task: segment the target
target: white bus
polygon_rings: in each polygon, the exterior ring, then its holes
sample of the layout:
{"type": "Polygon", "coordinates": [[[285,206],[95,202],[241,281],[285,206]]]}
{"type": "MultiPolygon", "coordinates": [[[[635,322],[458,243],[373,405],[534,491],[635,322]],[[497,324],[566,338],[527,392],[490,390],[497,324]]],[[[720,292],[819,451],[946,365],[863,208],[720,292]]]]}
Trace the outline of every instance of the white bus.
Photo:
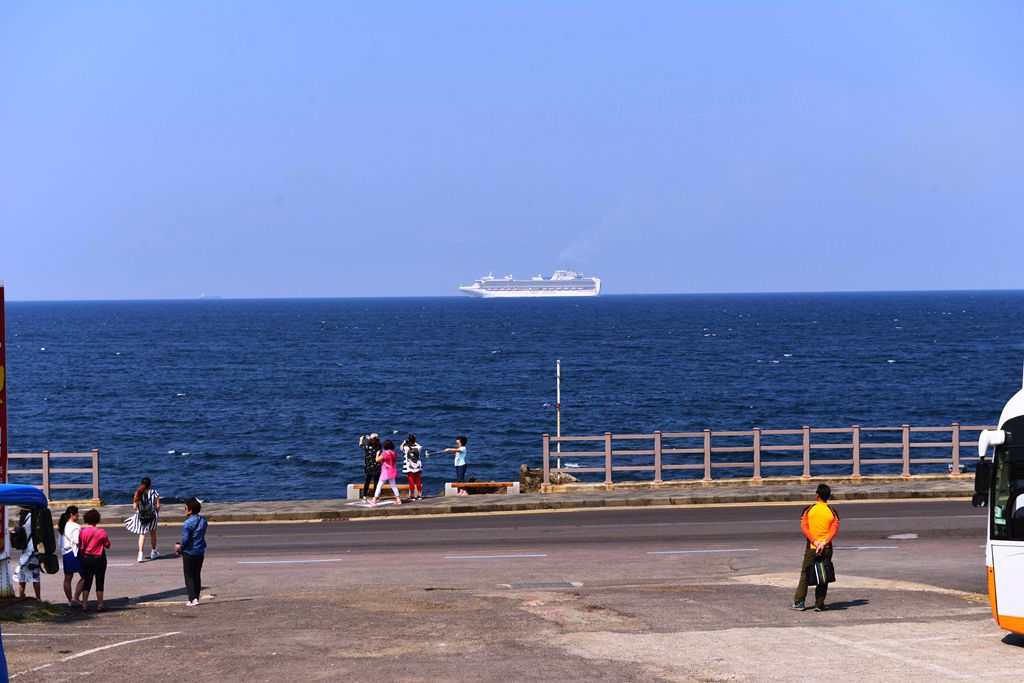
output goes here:
{"type": "Polygon", "coordinates": [[[989,508],[986,553],[989,597],[994,617],[1001,629],[1024,634],[1024,388],[1004,406],[996,429],[983,431],[979,439],[980,460],[976,472],[974,506],[989,508]],[[991,446],[994,450],[990,460],[985,457],[991,446]]]}

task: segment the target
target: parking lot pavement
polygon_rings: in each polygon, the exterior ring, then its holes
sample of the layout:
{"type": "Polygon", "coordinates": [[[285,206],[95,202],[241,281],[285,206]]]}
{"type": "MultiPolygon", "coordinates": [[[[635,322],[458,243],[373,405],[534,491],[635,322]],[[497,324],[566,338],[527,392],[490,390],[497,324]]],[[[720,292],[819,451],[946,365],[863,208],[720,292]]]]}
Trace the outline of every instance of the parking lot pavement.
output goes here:
{"type": "MultiPolygon", "coordinates": [[[[50,621],[5,625],[4,635],[14,681],[137,681],[141,674],[188,672],[197,680],[454,681],[586,679],[599,681],[796,680],[827,675],[830,680],[1019,680],[1022,641],[998,631],[983,595],[984,579],[980,542],[985,519],[956,507],[929,506],[886,509],[846,506],[836,557],[839,580],[828,593],[831,609],[823,613],[789,611],[801,547],[788,509],[770,508],[688,516],[620,513],[579,517],[583,513],[448,520],[408,527],[400,521],[260,526],[222,526],[212,529],[202,605],[187,609],[180,594],[180,563],[171,558],[136,565],[115,551],[108,580],[113,611],[100,615],[68,614],[50,621]]],[[[115,535],[115,548],[130,539],[115,535]]]]}

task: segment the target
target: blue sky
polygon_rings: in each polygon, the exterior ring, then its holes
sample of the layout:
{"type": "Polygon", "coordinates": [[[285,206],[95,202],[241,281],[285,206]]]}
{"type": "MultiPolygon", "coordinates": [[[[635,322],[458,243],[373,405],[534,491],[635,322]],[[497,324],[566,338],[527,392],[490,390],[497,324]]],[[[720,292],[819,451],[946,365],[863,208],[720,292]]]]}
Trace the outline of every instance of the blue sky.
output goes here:
{"type": "Polygon", "coordinates": [[[565,266],[602,276],[608,293],[1021,288],[1024,168],[1024,5],[1012,2],[456,2],[246,2],[10,2],[0,6],[0,273],[10,299],[42,299],[433,295],[448,294],[488,271],[526,276],[565,266]]]}

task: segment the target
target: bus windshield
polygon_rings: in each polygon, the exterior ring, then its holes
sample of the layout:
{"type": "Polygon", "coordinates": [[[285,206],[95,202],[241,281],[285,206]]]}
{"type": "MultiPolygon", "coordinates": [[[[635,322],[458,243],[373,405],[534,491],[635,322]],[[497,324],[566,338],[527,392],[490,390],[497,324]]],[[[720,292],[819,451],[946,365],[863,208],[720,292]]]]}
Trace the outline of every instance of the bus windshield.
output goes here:
{"type": "Polygon", "coordinates": [[[1024,446],[996,448],[993,478],[994,489],[993,494],[991,534],[992,539],[1005,540],[1024,540],[1024,446]]]}

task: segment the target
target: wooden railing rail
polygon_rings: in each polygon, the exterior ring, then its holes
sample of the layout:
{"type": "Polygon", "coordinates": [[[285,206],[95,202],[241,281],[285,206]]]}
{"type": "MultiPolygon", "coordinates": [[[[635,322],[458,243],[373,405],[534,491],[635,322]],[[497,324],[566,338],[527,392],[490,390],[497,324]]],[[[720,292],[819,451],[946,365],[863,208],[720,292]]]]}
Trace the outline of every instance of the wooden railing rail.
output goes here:
{"type": "MultiPolygon", "coordinates": [[[[91,452],[81,453],[53,453],[45,450],[40,453],[8,455],[8,482],[37,485],[34,481],[24,481],[20,478],[27,476],[40,477],[41,481],[38,485],[49,500],[53,500],[52,490],[62,490],[89,491],[92,497],[88,499],[91,505],[101,505],[99,479],[99,450],[94,448],[91,452]],[[80,467],[53,467],[53,460],[69,460],[88,461],[88,466],[80,467]],[[28,469],[11,467],[16,461],[39,461],[39,467],[28,469]],[[90,475],[86,482],[76,476],[72,482],[65,479],[66,475],[90,475]],[[17,482],[11,477],[18,477],[17,482]]],[[[70,498],[76,500],[84,500],[83,496],[70,498]]]]}
{"type": "Polygon", "coordinates": [[[655,432],[651,434],[614,434],[606,431],[603,435],[555,437],[543,434],[543,486],[549,487],[552,473],[604,473],[604,484],[611,486],[614,472],[652,472],[654,483],[662,483],[665,471],[682,470],[701,470],[705,482],[713,481],[715,469],[750,469],[752,480],[762,480],[766,468],[788,467],[801,469],[801,478],[811,478],[814,469],[823,466],[850,466],[849,477],[860,478],[864,465],[900,465],[899,476],[911,477],[920,465],[946,464],[951,475],[960,475],[965,461],[976,461],[976,455],[965,458],[961,455],[961,447],[977,446],[978,440],[962,440],[962,434],[994,428],[990,426],[969,426],[953,423],[949,426],[912,427],[906,424],[893,427],[864,427],[857,425],[835,428],[765,429],[687,432],[655,432]],[[574,451],[562,449],[560,455],[563,463],[577,459],[602,458],[604,462],[578,467],[551,467],[552,444],[598,445],[600,449],[574,451]],[[914,434],[950,434],[949,441],[914,441],[914,434]],[[948,456],[912,457],[922,449],[948,449],[948,456]],[[616,465],[615,458],[654,458],[649,464],[625,463],[616,465]],[[891,457],[865,456],[864,451],[875,452],[898,449],[899,453],[891,457]],[[772,459],[772,454],[792,454],[798,457],[781,460],[772,459]],[[676,444],[667,448],[665,441],[697,441],[691,445],[676,444]],[[797,443],[776,443],[787,437],[800,437],[797,443]],[[639,448],[627,448],[639,442],[648,441],[639,448]],[[671,456],[701,456],[676,459],[671,456]],[[849,440],[837,441],[848,434],[849,440]]]}

